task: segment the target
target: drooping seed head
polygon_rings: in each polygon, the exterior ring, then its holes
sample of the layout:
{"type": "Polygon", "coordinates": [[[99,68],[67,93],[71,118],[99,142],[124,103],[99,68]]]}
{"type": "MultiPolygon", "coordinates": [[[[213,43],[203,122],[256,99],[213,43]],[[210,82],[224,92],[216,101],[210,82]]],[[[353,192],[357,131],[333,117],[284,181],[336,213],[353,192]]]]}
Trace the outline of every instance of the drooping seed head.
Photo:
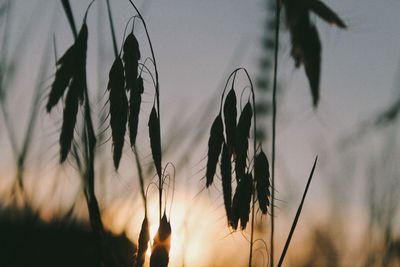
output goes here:
{"type": "Polygon", "coordinates": [[[233,152],[235,147],[236,131],[237,108],[236,107],[236,95],[234,89],[232,88],[229,92],[225,100],[224,107],[223,106],[224,113],[225,131],[227,140],[227,144],[231,151],[233,152]]]}
{"type": "Polygon", "coordinates": [[[269,198],[271,194],[270,191],[270,184],[269,177],[270,179],[269,165],[268,160],[264,152],[261,149],[260,154],[256,155],[254,169],[255,180],[256,182],[257,198],[260,210],[263,214],[267,214],[267,210],[270,204],[269,198]]]}
{"type": "Polygon", "coordinates": [[[160,222],[160,226],[159,227],[156,235],[154,239],[150,261],[150,267],[164,267],[168,266],[171,237],[171,227],[170,223],[167,219],[165,212],[160,222]]]}
{"type": "Polygon", "coordinates": [[[71,148],[73,138],[74,128],[76,123],[76,119],[78,110],[78,98],[74,90],[69,90],[66,97],[65,105],[63,113],[63,120],[60,137],[59,141],[60,145],[60,163],[63,163],[66,159],[71,148]]]}
{"type": "Polygon", "coordinates": [[[87,47],[88,31],[86,23],[83,23],[80,31],[74,43],[57,62],[58,68],[55,75],[55,79],[52,85],[48,100],[46,107],[47,112],[50,112],[51,110],[58,102],[64,94],[68,86],[75,81],[75,87],[78,87],[75,93],[83,102],[83,92],[86,85],[86,59],[87,47]]]}
{"type": "Polygon", "coordinates": [[[160,225],[158,229],[157,234],[155,238],[155,242],[161,242],[159,243],[168,242],[167,244],[169,245],[169,240],[171,236],[171,227],[170,223],[167,218],[165,211],[161,220],[160,225]]]}
{"type": "Polygon", "coordinates": [[[145,254],[147,250],[150,239],[149,227],[147,217],[145,217],[142,223],[142,224],[139,236],[138,245],[137,255],[136,256],[135,267],[142,267],[145,261],[145,254]]]}
{"type": "Polygon", "coordinates": [[[87,49],[88,31],[87,27],[86,22],[84,22],[76,40],[76,59],[74,64],[76,64],[74,67],[76,71],[75,71],[72,83],[71,84],[71,88],[73,85],[73,81],[77,79],[77,87],[78,94],[81,104],[83,103],[84,92],[86,85],[86,67],[87,49]]]}
{"type": "Polygon", "coordinates": [[[237,230],[237,229],[239,222],[241,210],[241,201],[242,195],[241,197],[242,191],[240,184],[241,183],[238,183],[233,198],[231,211],[231,215],[230,219],[231,219],[229,223],[231,227],[235,230],[237,230]]]}
{"type": "Polygon", "coordinates": [[[141,94],[142,94],[144,90],[142,77],[139,77],[137,81],[138,86],[138,90],[131,90],[130,93],[130,97],[129,101],[130,105],[129,120],[129,133],[131,146],[135,145],[138,128],[139,121],[139,117],[141,102],[141,94]]]}
{"type": "Polygon", "coordinates": [[[232,172],[231,161],[229,153],[229,149],[226,143],[224,143],[223,146],[221,160],[221,172],[222,182],[223,196],[225,209],[227,218],[228,224],[229,225],[231,221],[231,216],[232,194],[232,172]]]}
{"type": "Polygon", "coordinates": [[[148,125],[149,129],[149,134],[150,142],[152,153],[153,158],[156,169],[159,179],[161,179],[161,145],[160,128],[160,124],[158,116],[154,105],[150,114],[148,125]]]}
{"type": "Polygon", "coordinates": [[[245,106],[240,116],[238,124],[236,130],[236,139],[235,148],[236,156],[235,169],[237,181],[240,181],[245,174],[247,154],[248,148],[248,141],[251,124],[252,114],[252,108],[250,103],[248,102],[245,106]]]}
{"type": "Polygon", "coordinates": [[[310,22],[310,11],[312,11],[328,23],[332,24],[344,29],[347,27],[341,18],[327,6],[319,0],[309,0],[305,1],[289,0],[283,0],[286,12],[286,17],[289,28],[291,34],[292,48],[291,54],[295,61],[295,66],[300,67],[304,62],[306,75],[309,81],[314,108],[317,107],[319,99],[319,91],[321,56],[321,45],[316,27],[310,22]]]}
{"type": "Polygon", "coordinates": [[[138,60],[140,59],[140,55],[139,44],[136,38],[132,32],[127,36],[127,37],[124,43],[123,48],[123,59],[125,64],[124,72],[125,70],[126,86],[126,90],[130,90],[136,87],[138,72],[138,60]]]}
{"type": "Polygon", "coordinates": [[[121,159],[124,142],[124,138],[126,129],[126,125],[128,112],[128,102],[126,94],[124,88],[124,73],[122,61],[120,57],[116,57],[109,73],[109,81],[107,87],[109,91],[110,117],[110,124],[112,132],[113,148],[113,158],[115,169],[118,169],[120,160],[121,159]]]}
{"type": "Polygon", "coordinates": [[[246,229],[247,224],[249,220],[250,209],[251,205],[251,200],[253,192],[253,188],[252,177],[251,173],[247,173],[240,182],[241,184],[241,191],[242,189],[240,204],[240,220],[241,228],[242,230],[246,229]]]}
{"type": "Polygon", "coordinates": [[[220,113],[215,119],[213,123],[210,131],[210,135],[208,143],[208,155],[206,171],[206,186],[208,187],[212,184],[213,180],[215,174],[219,156],[221,151],[221,147],[224,140],[223,131],[223,125],[220,113]]]}
{"type": "Polygon", "coordinates": [[[242,231],[246,228],[249,218],[250,211],[251,199],[253,192],[253,188],[252,177],[251,173],[246,173],[243,177],[239,182],[236,188],[235,194],[234,194],[232,207],[231,214],[231,220],[230,224],[234,230],[237,230],[238,225],[240,219],[240,224],[242,231]]]}
{"type": "Polygon", "coordinates": [[[319,98],[320,71],[321,59],[321,45],[317,30],[314,25],[310,25],[308,29],[304,33],[304,49],[303,47],[304,55],[304,63],[306,75],[309,81],[311,93],[313,101],[313,105],[315,108],[318,104],[319,98]]]}
{"type": "Polygon", "coordinates": [[[239,120],[237,126],[237,130],[236,135],[237,139],[245,139],[249,138],[250,129],[251,125],[251,121],[253,113],[252,111],[252,107],[250,103],[251,102],[248,102],[243,109],[243,110],[239,118],[239,120]]]}

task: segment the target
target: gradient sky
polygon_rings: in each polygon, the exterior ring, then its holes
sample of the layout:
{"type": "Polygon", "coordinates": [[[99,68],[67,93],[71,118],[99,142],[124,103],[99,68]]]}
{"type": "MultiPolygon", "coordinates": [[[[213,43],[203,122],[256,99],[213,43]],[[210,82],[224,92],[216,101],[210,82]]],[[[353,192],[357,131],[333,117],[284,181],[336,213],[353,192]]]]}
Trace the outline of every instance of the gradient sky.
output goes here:
{"type": "MultiPolygon", "coordinates": [[[[313,111],[307,82],[303,69],[295,70],[290,54],[290,45],[287,31],[281,34],[279,77],[284,92],[279,99],[278,118],[278,167],[280,174],[299,179],[294,184],[295,191],[299,192],[296,186],[303,185],[315,154],[321,154],[327,147],[334,150],[338,138],[351,131],[362,121],[372,117],[393,101],[395,96],[399,95],[400,83],[394,82],[399,79],[400,45],[400,0],[377,1],[373,0],[329,0],[323,1],[339,14],[350,27],[345,31],[331,27],[317,18],[312,18],[318,27],[323,48],[321,87],[321,101],[317,111],[313,111]]],[[[145,7],[145,17],[154,47],[160,74],[161,94],[161,111],[166,121],[162,122],[163,131],[173,131],[166,122],[178,111],[189,111],[210,97],[226,79],[229,72],[239,66],[247,67],[254,81],[258,73],[258,59],[261,54],[262,25],[265,19],[266,11],[261,0],[153,0],[147,3],[136,1],[139,7],[145,7]]],[[[25,78],[16,80],[15,91],[10,96],[10,106],[23,103],[28,99],[26,88],[31,88],[36,75],[43,47],[51,38],[51,33],[55,33],[59,55],[72,43],[72,36],[59,1],[41,0],[14,0],[11,33],[11,47],[17,47],[18,37],[29,33],[28,41],[24,50],[25,55],[23,71],[25,78]],[[27,33],[23,30],[31,23],[31,15],[36,24],[27,33]],[[49,25],[55,27],[49,30],[49,25]]],[[[114,58],[104,1],[96,0],[88,17],[89,37],[88,74],[90,91],[98,86],[97,76],[104,87],[108,77],[108,72],[114,58]],[[98,62],[97,29],[100,29],[103,49],[102,61],[98,62]]],[[[125,22],[135,13],[127,0],[113,0],[111,4],[116,27],[118,44],[121,45],[125,22]]],[[[70,0],[76,22],[80,25],[85,9],[90,1],[70,0]]],[[[135,31],[146,55],[143,31],[140,26],[135,31]]],[[[316,179],[314,189],[309,194],[317,196],[321,194],[317,189],[325,183],[316,179]]],[[[219,99],[209,99],[215,102],[214,110],[210,110],[210,125],[219,104],[219,99]]],[[[202,140],[204,148],[198,158],[200,161],[206,150],[206,140],[202,140]]],[[[329,164],[331,158],[322,158],[320,164],[329,164]]],[[[7,141],[2,139],[1,146],[7,148],[7,141]]],[[[145,98],[151,102],[151,94],[145,98]]],[[[103,92],[106,88],[98,88],[103,92]]]]}
{"type": "MultiPolygon", "coordinates": [[[[318,143],[334,145],[338,137],[350,131],[361,121],[372,116],[391,102],[396,94],[394,83],[397,76],[400,56],[400,31],[398,14],[400,10],[400,2],[393,0],[383,1],[363,0],[335,1],[324,1],[343,18],[350,28],[344,31],[329,26],[317,18],[312,18],[318,26],[323,46],[321,89],[321,102],[316,112],[312,111],[308,85],[303,69],[295,70],[290,54],[290,45],[287,32],[283,32],[281,40],[279,76],[284,92],[279,101],[278,116],[278,148],[278,156],[284,158],[291,174],[298,165],[306,173],[314,155],[319,152],[318,143]]],[[[166,120],[180,109],[189,109],[210,97],[226,78],[227,73],[239,66],[247,67],[254,81],[258,73],[257,65],[261,50],[262,25],[266,12],[261,0],[254,1],[226,0],[211,1],[177,0],[161,1],[153,0],[146,3],[137,1],[139,7],[145,7],[145,16],[153,43],[160,73],[162,111],[166,120]]],[[[35,1],[13,1],[13,26],[11,31],[11,47],[15,47],[19,36],[28,35],[29,41],[24,49],[25,57],[23,71],[25,79],[16,80],[16,88],[31,88],[45,43],[51,40],[51,33],[55,33],[59,55],[72,43],[72,37],[59,1],[39,0],[35,1]],[[33,20],[35,23],[27,34],[24,30],[33,20]]],[[[89,49],[88,62],[89,86],[92,91],[96,89],[98,76],[103,87],[107,81],[109,68],[113,59],[112,46],[104,2],[97,0],[89,15],[89,49]],[[96,41],[98,28],[101,32],[102,62],[97,61],[99,45],[96,41]]],[[[127,0],[111,1],[117,33],[118,46],[120,45],[126,21],[134,13],[127,0]]],[[[76,23],[80,25],[83,14],[89,1],[71,0],[76,23]]],[[[10,96],[10,103],[17,103],[24,99],[28,99],[26,90],[18,89],[10,96]]],[[[139,26],[136,31],[145,55],[146,51],[143,32],[139,26]]],[[[163,123],[164,131],[172,131],[167,123],[163,123]]],[[[220,103],[215,100],[215,111],[220,103]]],[[[151,94],[146,99],[151,102],[151,94]]]]}

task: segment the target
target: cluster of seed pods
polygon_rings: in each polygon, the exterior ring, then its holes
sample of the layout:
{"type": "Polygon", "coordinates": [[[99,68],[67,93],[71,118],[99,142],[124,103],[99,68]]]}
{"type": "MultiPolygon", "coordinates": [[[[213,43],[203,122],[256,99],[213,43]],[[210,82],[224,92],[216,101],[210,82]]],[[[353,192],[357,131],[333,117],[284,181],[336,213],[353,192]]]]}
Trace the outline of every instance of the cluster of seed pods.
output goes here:
{"type": "Polygon", "coordinates": [[[225,99],[219,113],[212,124],[208,144],[208,155],[206,171],[206,186],[208,187],[213,184],[218,162],[220,163],[223,196],[228,225],[236,230],[240,222],[241,229],[245,229],[249,220],[249,216],[252,205],[252,199],[257,196],[259,207],[263,214],[267,214],[267,209],[270,204],[269,198],[270,198],[269,166],[267,158],[261,148],[257,154],[254,149],[254,168],[250,167],[249,152],[249,144],[250,132],[253,116],[253,106],[249,100],[240,112],[239,118],[237,121],[237,99],[234,86],[234,81],[236,78],[236,73],[242,69],[237,69],[232,73],[227,82],[227,85],[233,75],[232,86],[225,99]],[[232,174],[234,174],[236,183],[235,193],[232,198],[232,174]]]}

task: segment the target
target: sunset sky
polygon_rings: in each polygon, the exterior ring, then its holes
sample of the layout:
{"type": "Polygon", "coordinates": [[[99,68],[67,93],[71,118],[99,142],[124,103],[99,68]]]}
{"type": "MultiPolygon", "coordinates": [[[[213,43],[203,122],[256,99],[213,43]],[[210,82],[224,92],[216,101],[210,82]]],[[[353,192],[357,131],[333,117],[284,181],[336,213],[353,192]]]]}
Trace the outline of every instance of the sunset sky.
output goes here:
{"type": "MultiPolygon", "coordinates": [[[[279,186],[292,181],[289,191],[295,194],[295,204],[299,199],[314,157],[319,154],[321,167],[317,172],[309,194],[310,199],[324,199],[325,177],[319,174],[338,163],[335,155],[339,141],[342,137],[355,131],[362,121],[373,118],[400,95],[400,1],[396,0],[328,0],[323,1],[339,14],[348,25],[348,30],[336,29],[313,15],[312,20],[317,25],[322,45],[321,100],[317,110],[313,110],[307,81],[303,68],[295,69],[290,53],[290,43],[288,31],[281,31],[278,78],[283,92],[278,99],[277,174],[281,176],[283,181],[278,181],[277,192],[282,210],[289,205],[284,201],[285,189],[279,186]]],[[[254,82],[259,75],[258,62],[262,52],[261,41],[266,13],[264,2],[260,0],[150,0],[134,1],[142,11],[148,27],[154,48],[160,75],[162,134],[173,134],[174,127],[169,124],[176,114],[190,114],[206,103],[215,103],[209,113],[207,133],[219,105],[219,92],[217,98],[212,98],[216,90],[221,93],[223,84],[231,71],[240,66],[247,68],[254,82]]],[[[20,76],[13,85],[13,92],[9,94],[8,105],[18,119],[18,123],[26,121],[30,98],[44,48],[48,46],[49,77],[42,85],[49,86],[53,78],[54,62],[52,43],[54,33],[59,57],[72,44],[73,38],[60,2],[47,0],[12,0],[10,36],[10,54],[20,45],[20,37],[27,36],[23,44],[20,76]],[[13,110],[17,106],[22,108],[13,110]]],[[[105,1],[96,0],[88,15],[89,38],[87,68],[89,89],[94,96],[105,93],[109,70],[114,57],[105,1]]],[[[205,165],[203,158],[206,154],[207,142],[205,135],[190,164],[191,169],[182,171],[180,179],[191,176],[192,197],[198,193],[204,185],[199,181],[201,174],[193,175],[205,165]]],[[[127,0],[111,0],[111,4],[118,45],[121,46],[125,24],[135,12],[127,0]]],[[[54,134],[59,117],[53,115],[49,118],[42,107],[36,137],[39,141],[49,136],[57,140],[54,134]],[[49,120],[53,126],[48,128],[49,120]]],[[[0,141],[0,158],[6,159],[0,165],[2,173],[10,167],[10,148],[7,138],[2,134],[0,141]]],[[[85,10],[90,1],[70,0],[76,23],[80,27],[85,10]]],[[[143,54],[148,56],[149,52],[142,26],[137,22],[135,29],[143,54]]],[[[203,192],[209,202],[205,204],[208,210],[223,209],[220,202],[213,204],[212,193],[203,192]]],[[[147,90],[144,97],[146,113],[150,110],[154,91],[147,90]]],[[[195,118],[190,128],[195,129],[199,118],[195,118]]],[[[265,150],[270,152],[270,143],[265,143],[265,150]]],[[[147,131],[142,131],[143,139],[147,139],[147,131]]],[[[0,119],[0,128],[5,127],[0,119]]],[[[120,186],[130,178],[126,177],[120,186]]],[[[213,218],[221,218],[218,213],[213,218]]],[[[283,22],[282,29],[287,29],[283,22]]]]}

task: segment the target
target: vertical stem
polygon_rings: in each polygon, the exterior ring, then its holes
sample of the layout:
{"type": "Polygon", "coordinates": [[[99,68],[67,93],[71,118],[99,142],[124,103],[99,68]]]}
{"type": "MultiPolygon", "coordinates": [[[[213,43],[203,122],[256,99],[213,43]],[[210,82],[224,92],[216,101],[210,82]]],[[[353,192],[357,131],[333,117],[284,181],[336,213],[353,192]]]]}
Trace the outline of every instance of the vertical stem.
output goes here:
{"type": "MultiPolygon", "coordinates": [[[[138,9],[132,0],[129,0],[129,1],[137,13],[141,21],[142,21],[149,44],[152,57],[154,65],[155,72],[156,86],[156,97],[158,121],[159,125],[158,125],[161,132],[160,121],[161,121],[160,116],[160,104],[159,83],[159,77],[158,72],[155,55],[154,56],[154,51],[150,37],[148,31],[146,23],[138,9]]],[[[162,179],[163,178],[159,177],[159,185],[158,183],[159,189],[159,220],[161,224],[162,208],[162,179]]],[[[161,133],[160,135],[160,145],[161,143],[161,133]]]]}
{"type": "Polygon", "coordinates": [[[144,205],[145,213],[146,218],[147,216],[147,203],[145,189],[144,182],[144,178],[141,164],[139,160],[139,154],[138,154],[136,146],[135,145],[132,149],[135,157],[135,162],[136,162],[139,179],[140,184],[140,188],[143,201],[144,205]]]}
{"type": "MultiPolygon", "coordinates": [[[[113,256],[108,247],[104,239],[104,227],[102,223],[99,205],[95,195],[94,172],[94,167],[95,155],[94,151],[96,143],[96,139],[90,112],[90,107],[87,84],[85,83],[84,93],[85,97],[84,110],[84,139],[86,168],[84,174],[85,181],[84,186],[84,191],[88,209],[90,223],[97,240],[97,244],[100,252],[99,256],[103,258],[106,266],[115,266],[115,262],[113,256]]],[[[68,0],[61,0],[75,39],[77,38],[77,33],[72,11],[68,0]]],[[[85,19],[86,19],[86,12],[85,19]]]]}
{"type": "Polygon", "coordinates": [[[107,3],[107,7],[109,20],[112,37],[113,45],[114,52],[116,57],[118,56],[118,51],[116,39],[114,27],[111,11],[111,6],[110,8],[109,0],[107,0],[106,3],[107,3]]]}
{"type": "Polygon", "coordinates": [[[275,224],[274,219],[275,211],[274,207],[275,193],[275,157],[276,151],[275,153],[276,137],[276,127],[277,105],[276,101],[277,81],[278,58],[279,44],[279,37],[280,15],[280,1],[278,0],[276,2],[276,17],[275,42],[274,65],[273,89],[272,104],[272,157],[271,180],[272,187],[271,198],[271,223],[270,246],[270,255],[269,266],[274,267],[274,238],[275,224]]]}
{"type": "MultiPolygon", "coordinates": [[[[256,191],[255,184],[255,178],[253,174],[253,186],[252,191],[253,189],[252,199],[251,204],[252,202],[252,208],[251,229],[251,233],[250,248],[249,263],[249,267],[251,267],[253,254],[254,236],[255,213],[255,189],[256,191]]],[[[254,128],[253,129],[253,159],[254,160],[256,156],[256,129],[257,131],[256,120],[255,96],[254,89],[252,82],[248,73],[246,69],[243,69],[245,72],[249,80],[250,84],[250,88],[252,93],[253,111],[254,114],[253,119],[254,128]]]]}

